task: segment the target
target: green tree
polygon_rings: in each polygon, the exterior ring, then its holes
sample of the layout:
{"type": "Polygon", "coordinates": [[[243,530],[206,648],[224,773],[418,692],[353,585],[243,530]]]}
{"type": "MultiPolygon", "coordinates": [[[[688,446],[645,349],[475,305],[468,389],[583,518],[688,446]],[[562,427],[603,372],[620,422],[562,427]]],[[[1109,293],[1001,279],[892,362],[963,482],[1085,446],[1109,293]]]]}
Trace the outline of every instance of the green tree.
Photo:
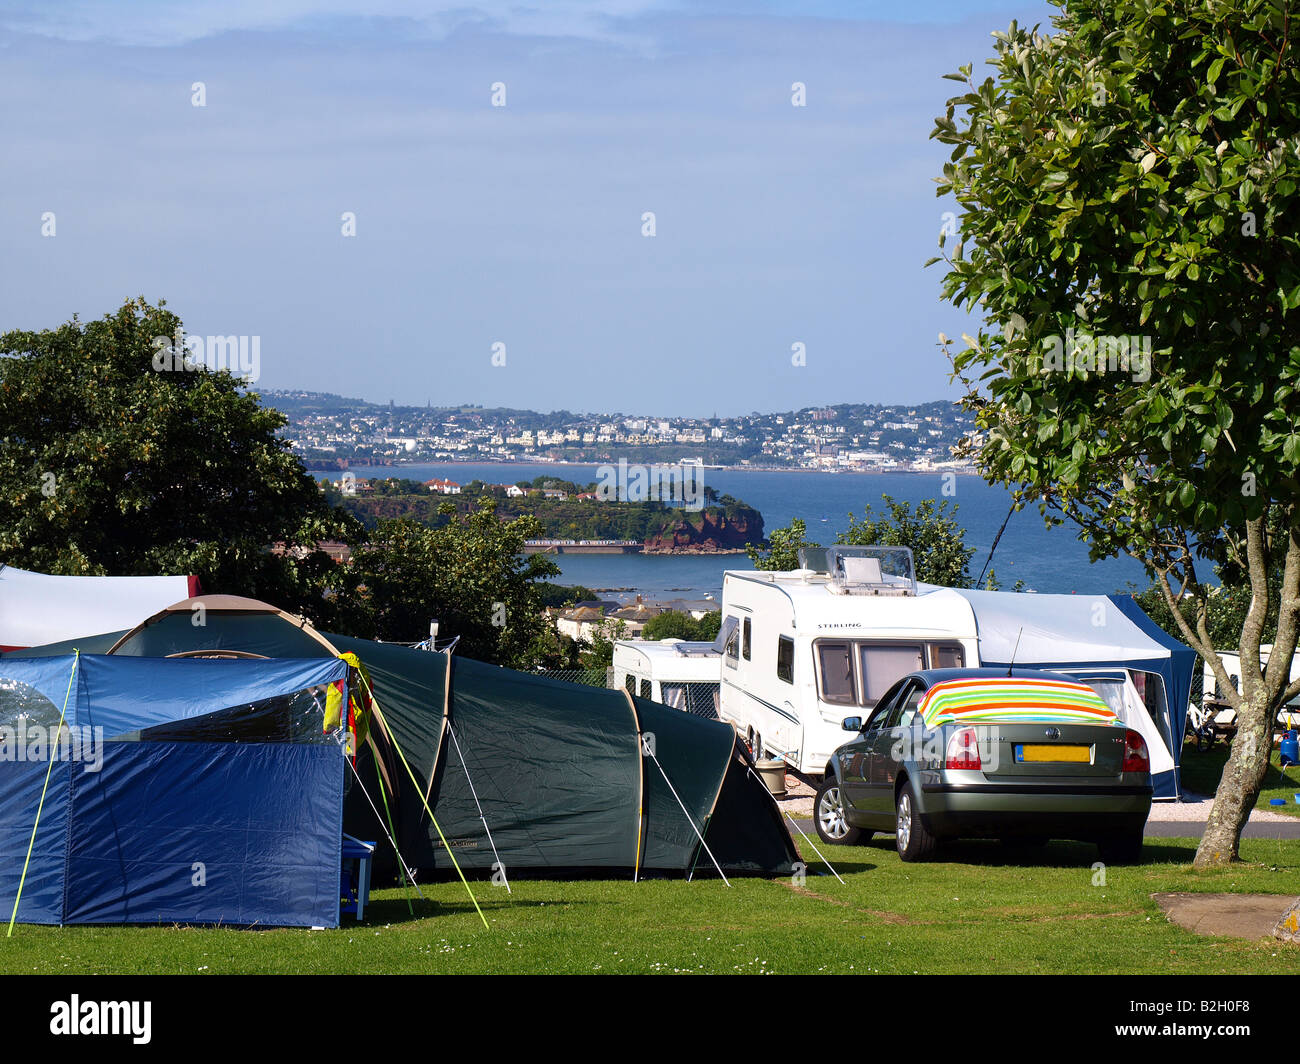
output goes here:
{"type": "Polygon", "coordinates": [[[648,640],[658,640],[674,638],[690,641],[710,641],[715,638],[720,626],[720,611],[711,611],[698,620],[690,614],[672,610],[668,610],[647,621],[643,628],[642,638],[648,640]]]}
{"type": "Polygon", "coordinates": [[[1212,564],[1235,566],[1252,592],[1236,641],[1242,662],[1240,693],[1230,693],[1240,726],[1194,862],[1200,867],[1236,860],[1240,835],[1267,768],[1275,708],[1300,690],[1287,682],[1300,612],[1300,247],[1294,220],[1300,212],[1300,67],[1294,62],[1300,25],[1282,0],[1070,0],[1048,36],[1016,26],[995,36],[994,75],[976,84],[969,65],[947,77],[964,84],[931,135],[953,148],[937,190],[958,200],[960,241],[945,257],[944,297],[987,322],[952,360],[983,439],[970,447],[986,479],[1011,485],[1021,503],[1037,502],[1049,523],[1073,522],[1097,559],[1125,552],[1145,563],[1182,638],[1206,658],[1225,690],[1229,686],[1210,626],[1212,595],[1201,573],[1212,564]],[[1274,652],[1264,668],[1258,648],[1275,605],[1278,618],[1274,652]]]}
{"type": "Polygon", "coordinates": [[[770,571],[789,571],[799,568],[798,553],[801,548],[820,546],[806,538],[806,524],[803,519],[795,518],[788,527],[775,529],[769,535],[766,549],[753,543],[746,546],[746,553],[753,563],[756,569],[770,571]]]}
{"type": "MultiPolygon", "coordinates": [[[[898,501],[887,495],[882,495],[888,512],[877,517],[868,504],[860,521],[849,513],[849,528],[837,534],[836,545],[872,545],[909,547],[913,551],[917,580],[945,586],[964,587],[969,585],[968,563],[974,551],[964,545],[964,529],[955,520],[956,506],[949,513],[947,500],[937,506],[935,500],[924,500],[913,510],[910,503],[898,501]]],[[[772,530],[766,551],[751,544],[745,550],[757,569],[787,571],[798,568],[798,551],[805,547],[814,548],[820,545],[806,539],[806,522],[795,518],[787,528],[772,530]]]]}
{"type": "Polygon", "coordinates": [[[591,670],[612,667],[615,641],[627,638],[627,625],[622,619],[608,619],[593,630],[590,644],[583,647],[579,655],[581,666],[585,669],[591,670]]]}
{"type": "Polygon", "coordinates": [[[837,544],[875,545],[908,547],[913,551],[917,580],[949,587],[967,587],[970,582],[968,564],[975,550],[966,546],[964,540],[965,531],[955,520],[956,504],[949,513],[947,500],[937,505],[934,499],[923,500],[913,512],[910,503],[897,501],[888,495],[882,495],[889,514],[876,517],[868,505],[860,522],[851,513],[849,528],[837,536],[837,544]]]}
{"type": "Polygon", "coordinates": [[[1,337],[0,385],[0,557],[16,566],[65,575],[145,575],[179,573],[199,575],[205,590],[262,598],[336,627],[348,615],[350,575],[315,547],[323,538],[357,542],[363,531],[356,521],[329,503],[277,432],[287,421],[229,373],[204,367],[169,369],[171,347],[183,328],[177,315],[137,298],[99,320],[84,323],[75,317],[54,330],[8,332],[1,337]]]}
{"type": "Polygon", "coordinates": [[[354,554],[353,568],[364,587],[364,599],[376,637],[389,641],[414,642],[428,638],[430,620],[439,620],[439,639],[460,636],[457,652],[479,660],[520,668],[532,667],[544,650],[538,640],[547,623],[543,615],[541,580],[560,574],[557,566],[540,555],[524,555],[524,541],[537,535],[537,521],[529,516],[502,523],[491,499],[483,499],[478,509],[457,518],[454,503],[443,503],[449,523],[431,530],[410,519],[382,520],[367,544],[354,554]]]}

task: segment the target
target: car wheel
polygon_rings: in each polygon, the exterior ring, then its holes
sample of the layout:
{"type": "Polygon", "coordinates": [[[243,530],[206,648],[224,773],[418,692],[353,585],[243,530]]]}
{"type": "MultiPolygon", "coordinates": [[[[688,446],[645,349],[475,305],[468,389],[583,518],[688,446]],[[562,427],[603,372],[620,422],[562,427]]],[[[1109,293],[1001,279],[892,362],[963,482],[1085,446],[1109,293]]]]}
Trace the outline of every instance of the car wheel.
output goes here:
{"type": "Polygon", "coordinates": [[[833,774],[825,779],[819,788],[815,801],[814,816],[817,834],[824,842],[840,845],[854,845],[869,840],[871,834],[853,826],[846,819],[842,794],[839,782],[833,774]]]}
{"type": "Polygon", "coordinates": [[[1141,861],[1143,842],[1142,832],[1133,834],[1119,835],[1102,840],[1098,844],[1099,855],[1103,862],[1110,864],[1135,864],[1141,861]]]}
{"type": "Polygon", "coordinates": [[[926,828],[918,811],[912,784],[909,780],[898,793],[896,808],[896,846],[901,859],[909,862],[923,860],[932,855],[938,845],[935,836],[926,828]]]}

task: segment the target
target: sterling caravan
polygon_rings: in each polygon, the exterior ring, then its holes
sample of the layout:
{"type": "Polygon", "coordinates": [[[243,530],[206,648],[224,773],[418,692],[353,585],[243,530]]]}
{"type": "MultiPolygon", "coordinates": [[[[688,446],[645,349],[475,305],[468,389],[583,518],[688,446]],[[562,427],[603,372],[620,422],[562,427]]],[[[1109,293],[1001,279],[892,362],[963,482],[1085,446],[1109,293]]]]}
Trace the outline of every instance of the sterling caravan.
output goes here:
{"type": "Polygon", "coordinates": [[[791,572],[729,571],[724,574],[720,718],[735,725],[760,759],[768,752],[787,761],[796,771],[820,775],[844,737],[841,720],[871,706],[900,677],[912,671],[978,665],[977,630],[970,605],[951,588],[918,592],[910,549],[881,547],[835,547],[800,553],[802,568],[791,572]]]}

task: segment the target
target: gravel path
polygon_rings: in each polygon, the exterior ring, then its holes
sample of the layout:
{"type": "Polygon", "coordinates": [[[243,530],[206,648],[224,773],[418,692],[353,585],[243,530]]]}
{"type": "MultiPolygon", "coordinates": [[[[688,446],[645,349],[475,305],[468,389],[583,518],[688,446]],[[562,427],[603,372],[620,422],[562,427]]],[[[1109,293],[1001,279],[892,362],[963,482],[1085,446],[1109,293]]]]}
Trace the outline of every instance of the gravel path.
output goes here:
{"type": "MultiPolygon", "coordinates": [[[[1148,823],[1193,822],[1203,823],[1207,820],[1213,797],[1193,794],[1185,792],[1180,801],[1153,801],[1148,823]]],[[[786,776],[787,796],[778,799],[779,807],[801,821],[812,819],[816,787],[812,781],[803,779],[789,771],[786,776]]],[[[1300,825],[1300,818],[1293,816],[1261,809],[1252,810],[1249,823],[1288,823],[1300,825]]]]}
{"type": "MultiPolygon", "coordinates": [[[[1212,805],[1212,797],[1191,794],[1185,792],[1180,802],[1162,801],[1153,802],[1148,822],[1206,821],[1212,805]]],[[[1300,818],[1255,808],[1248,819],[1252,823],[1267,823],[1272,822],[1289,823],[1300,823],[1300,818]]]]}

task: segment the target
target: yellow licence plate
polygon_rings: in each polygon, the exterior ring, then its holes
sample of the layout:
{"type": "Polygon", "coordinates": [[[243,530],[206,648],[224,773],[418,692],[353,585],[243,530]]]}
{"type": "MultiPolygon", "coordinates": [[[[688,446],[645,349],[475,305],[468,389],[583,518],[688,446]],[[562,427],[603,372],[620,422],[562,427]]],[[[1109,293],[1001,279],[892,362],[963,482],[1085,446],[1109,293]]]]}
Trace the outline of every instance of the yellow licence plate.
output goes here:
{"type": "Polygon", "coordinates": [[[1090,745],[1055,744],[1051,745],[1043,744],[1035,745],[1027,744],[1020,747],[1019,762],[1056,762],[1091,763],[1091,749],[1090,745]]]}

